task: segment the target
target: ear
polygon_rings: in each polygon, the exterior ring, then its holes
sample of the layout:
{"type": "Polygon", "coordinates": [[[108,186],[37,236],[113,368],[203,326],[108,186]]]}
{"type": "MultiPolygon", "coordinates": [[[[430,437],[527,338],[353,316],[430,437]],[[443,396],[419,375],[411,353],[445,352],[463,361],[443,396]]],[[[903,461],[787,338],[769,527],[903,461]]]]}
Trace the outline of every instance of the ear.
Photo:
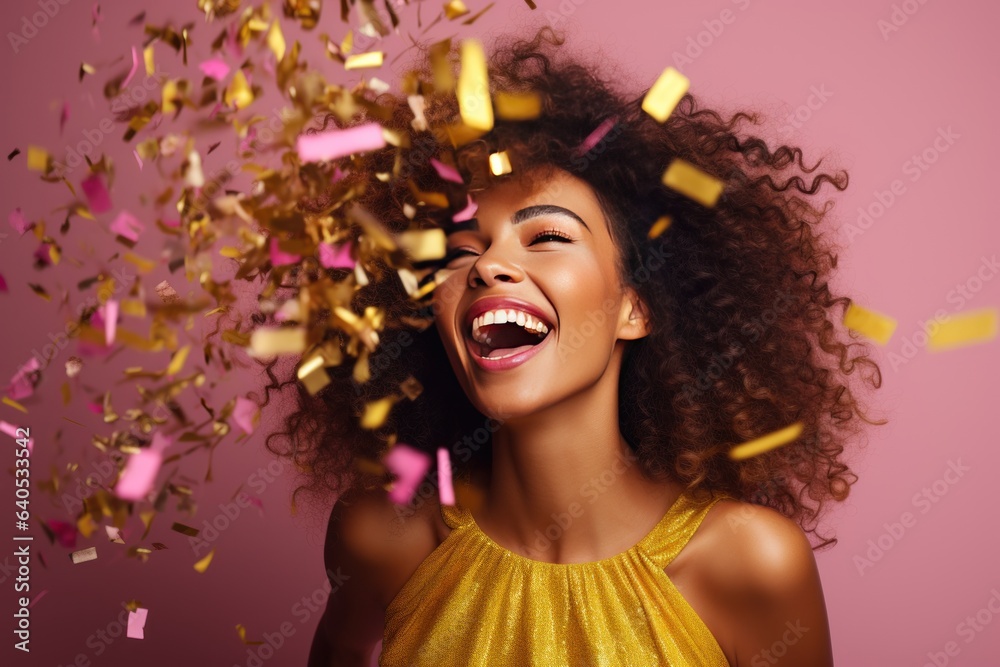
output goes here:
{"type": "Polygon", "coordinates": [[[633,288],[627,288],[625,297],[623,301],[619,323],[618,338],[624,340],[635,340],[646,336],[650,333],[651,323],[648,307],[633,288]]]}

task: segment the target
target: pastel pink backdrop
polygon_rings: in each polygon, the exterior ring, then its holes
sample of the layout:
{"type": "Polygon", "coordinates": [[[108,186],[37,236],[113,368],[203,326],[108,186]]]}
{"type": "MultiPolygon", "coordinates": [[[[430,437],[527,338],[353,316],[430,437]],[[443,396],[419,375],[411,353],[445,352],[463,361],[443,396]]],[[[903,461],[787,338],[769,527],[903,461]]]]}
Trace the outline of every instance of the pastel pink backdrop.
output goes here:
{"type": "MultiPolygon", "coordinates": [[[[988,2],[847,1],[831,3],[747,0],[696,2],[537,1],[538,11],[512,0],[498,4],[462,35],[488,37],[506,28],[527,31],[541,21],[565,29],[580,50],[616,60],[637,87],[648,86],[667,64],[679,65],[703,100],[730,109],[756,107],[768,117],[760,133],[805,148],[807,161],[846,168],[852,181],[832,214],[843,249],[837,288],[900,322],[893,340],[878,352],[885,382],[871,408],[890,425],[871,429],[867,448],[853,459],[861,480],[829,523],[841,542],[818,555],[838,665],[987,665],[1000,663],[1000,618],[988,608],[1000,609],[1000,582],[994,474],[999,465],[996,379],[1000,364],[1000,342],[944,353],[927,352],[919,324],[941,310],[947,314],[1000,304],[995,157],[1000,150],[996,121],[999,7],[988,2]],[[925,171],[909,160],[925,154],[925,171]],[[872,216],[859,222],[859,206],[872,216]]],[[[149,539],[169,544],[146,564],[122,557],[124,548],[93,537],[77,546],[98,545],[99,560],[77,565],[34,530],[48,567],[32,561],[32,593],[48,590],[32,609],[32,651],[28,657],[4,642],[3,664],[69,665],[81,654],[94,665],[247,665],[248,652],[233,627],[241,622],[255,640],[289,622],[294,632],[264,664],[303,665],[319,615],[300,603],[323,586],[322,545],[326,507],[289,516],[290,479],[286,475],[261,491],[266,513],[245,509],[214,542],[216,557],[206,574],[193,572],[194,552],[162,519],[149,539]],[[135,597],[149,610],[144,640],[99,638],[119,615],[122,602],[135,597]]],[[[99,41],[91,35],[91,2],[68,0],[27,43],[0,48],[5,100],[0,146],[4,152],[33,143],[53,148],[76,145],[111,115],[97,85],[77,82],[80,61],[103,65],[128,55],[143,33],[127,21],[144,9],[149,24],[196,22],[190,58],[203,58],[220,27],[204,25],[193,3],[102,1],[99,41]],[[57,120],[63,101],[73,112],[60,138],[57,120]]],[[[66,318],[29,291],[27,281],[54,286],[51,274],[32,270],[33,236],[19,237],[5,225],[0,236],[0,267],[11,292],[0,295],[4,315],[1,377],[5,381],[50,332],[62,331],[66,318]]],[[[0,405],[0,418],[30,426],[37,442],[31,473],[47,476],[57,427],[67,450],[81,452],[98,425],[80,403],[63,409],[55,371],[30,401],[27,417],[0,405]],[[87,430],[60,419],[62,415],[89,424],[87,430]]],[[[201,485],[195,526],[214,519],[239,485],[273,461],[258,434],[240,445],[229,441],[216,451],[213,482],[201,485]]],[[[66,193],[26,170],[24,153],[3,165],[1,213],[20,206],[30,221],[44,216],[55,233],[66,193]]],[[[139,172],[116,127],[102,142],[117,165],[114,205],[141,214],[138,193],[154,191],[155,168],[139,172]]],[[[335,66],[318,49],[317,33],[345,34],[335,3],[327,2],[318,29],[306,34],[282,17],[286,38],[303,40],[305,58],[332,77],[335,66]]],[[[2,5],[2,32],[18,33],[40,8],[37,0],[16,0],[2,5]]],[[[1,577],[3,636],[10,638],[14,597],[10,549],[3,549],[1,577]]],[[[35,490],[33,510],[42,518],[69,519],[69,514],[35,490]]],[[[86,238],[103,258],[118,249],[100,224],[86,238]]],[[[158,44],[157,67],[178,76],[180,58],[158,44]]],[[[232,149],[205,157],[206,174],[232,158],[232,149]]],[[[202,454],[183,468],[191,478],[203,478],[206,459],[202,454]]],[[[231,394],[255,381],[235,375],[223,381],[231,394]]],[[[77,229],[66,255],[85,256],[77,229]]],[[[14,498],[11,477],[4,474],[0,501],[14,498]]],[[[437,14],[442,2],[424,3],[424,23],[437,14]]],[[[99,361],[87,381],[100,387],[99,361]]],[[[67,349],[55,361],[57,370],[72,352],[67,349]]],[[[401,62],[379,74],[388,81],[401,62]]],[[[102,83],[121,63],[98,74],[102,83]]],[[[118,379],[109,367],[104,385],[118,379]]],[[[440,25],[433,35],[454,34],[440,25]]]]}

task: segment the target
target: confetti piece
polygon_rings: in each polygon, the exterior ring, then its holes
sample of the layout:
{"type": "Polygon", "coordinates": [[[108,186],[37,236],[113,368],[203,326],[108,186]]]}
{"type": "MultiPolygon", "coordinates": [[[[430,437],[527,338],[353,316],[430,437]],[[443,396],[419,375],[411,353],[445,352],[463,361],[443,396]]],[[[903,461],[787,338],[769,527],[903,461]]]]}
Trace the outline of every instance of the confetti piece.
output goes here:
{"type": "Polygon", "coordinates": [[[928,349],[932,351],[941,351],[990,341],[997,336],[998,328],[998,309],[990,307],[949,317],[947,321],[938,324],[937,328],[929,334],[928,349]]]}
{"type": "Polygon", "coordinates": [[[171,530],[182,534],[186,536],[193,537],[198,537],[200,530],[186,525],[178,522],[174,522],[171,527],[171,530]]]}
{"type": "Polygon", "coordinates": [[[395,398],[390,396],[367,404],[360,423],[362,428],[371,429],[377,428],[383,424],[392,406],[395,402],[395,398]]]}
{"type": "Polygon", "coordinates": [[[438,477],[439,497],[442,505],[454,505],[455,501],[454,490],[452,480],[452,471],[449,453],[447,449],[443,447],[439,447],[437,451],[438,477]]]}
{"type": "Polygon", "coordinates": [[[29,397],[33,394],[35,385],[38,381],[38,377],[29,375],[40,370],[40,363],[37,358],[33,356],[22,366],[18,370],[11,379],[6,391],[8,396],[12,399],[18,400],[29,397]]]}
{"type": "Polygon", "coordinates": [[[863,308],[852,302],[844,314],[843,324],[849,328],[865,336],[881,345],[886,345],[891,338],[897,326],[897,321],[891,317],[863,308]]]}
{"type": "Polygon", "coordinates": [[[153,44],[151,44],[143,49],[143,55],[145,71],[147,77],[152,77],[155,72],[155,68],[153,44]]]}
{"type": "Polygon", "coordinates": [[[224,93],[224,101],[226,105],[238,109],[242,109],[248,106],[254,99],[252,89],[242,69],[238,69],[224,93]]]}
{"type": "Polygon", "coordinates": [[[9,292],[7,283],[5,279],[1,273],[0,276],[0,292],[8,293],[9,292]]]}
{"type": "Polygon", "coordinates": [[[330,379],[325,370],[325,360],[321,354],[316,354],[307,361],[302,364],[297,371],[297,376],[312,396],[314,395],[330,383],[330,379]]]}
{"type": "Polygon", "coordinates": [[[367,123],[359,126],[341,130],[335,130],[313,134],[303,134],[298,137],[296,146],[299,157],[304,162],[313,162],[330,160],[356,153],[374,150],[384,147],[386,143],[381,126],[376,123],[367,123]]]}
{"type": "Polygon", "coordinates": [[[163,281],[156,285],[155,290],[163,303],[167,305],[172,305],[180,303],[181,300],[178,294],[170,284],[166,281],[163,281]]]}
{"type": "Polygon", "coordinates": [[[691,164],[677,157],[663,174],[663,183],[673,190],[707,207],[713,207],[717,201],[723,190],[723,182],[707,174],[691,164]]]}
{"type": "Polygon", "coordinates": [[[114,490],[115,494],[121,499],[134,501],[143,499],[150,492],[162,462],[163,452],[173,440],[156,431],[149,447],[133,454],[129,457],[124,470],[114,490]]]}
{"type": "Polygon", "coordinates": [[[118,301],[110,298],[100,309],[104,320],[105,332],[105,345],[110,346],[114,343],[116,334],[118,314],[118,301]]]}
{"type": "Polygon", "coordinates": [[[574,151],[574,156],[579,157],[585,155],[597,145],[610,131],[615,125],[617,121],[617,115],[605,120],[594,129],[574,151]]]}
{"type": "Polygon", "coordinates": [[[268,32],[266,39],[268,46],[274,54],[279,62],[283,59],[286,49],[286,43],[279,23],[276,19],[268,32]]]}
{"type": "Polygon", "coordinates": [[[81,187],[87,199],[90,210],[94,213],[101,213],[111,209],[111,205],[110,196],[99,173],[93,173],[81,182],[81,187]]]}
{"type": "Polygon", "coordinates": [[[542,98],[537,92],[513,93],[498,91],[495,95],[493,101],[497,117],[505,120],[518,121],[534,119],[540,116],[542,111],[542,98]]]}
{"type": "Polygon", "coordinates": [[[200,63],[199,67],[206,77],[219,81],[223,80],[228,74],[230,70],[230,66],[220,58],[213,58],[200,63]]]}
{"type": "Polygon", "coordinates": [[[3,404],[7,405],[23,413],[27,414],[28,410],[22,405],[16,401],[5,395],[2,399],[3,404]]]}
{"type": "Polygon", "coordinates": [[[460,184],[464,183],[460,173],[453,167],[434,158],[430,158],[430,162],[439,176],[444,180],[460,184]]]}
{"type": "Polygon", "coordinates": [[[60,135],[63,133],[65,126],[69,119],[70,115],[70,106],[68,102],[67,102],[62,105],[60,112],[59,125],[60,131],[60,135]]]}
{"type": "Polygon", "coordinates": [[[486,57],[481,43],[473,39],[467,39],[461,43],[461,68],[456,91],[462,121],[468,127],[482,131],[490,131],[493,127],[494,121],[492,104],[490,99],[486,57]]]}
{"type": "Polygon", "coordinates": [[[252,434],[259,419],[259,408],[256,403],[243,397],[237,397],[234,409],[232,413],[233,420],[246,434],[252,434]]]}
{"type": "Polygon", "coordinates": [[[412,230],[402,232],[397,238],[399,245],[409,256],[414,261],[425,261],[443,258],[446,254],[446,236],[444,230],[440,228],[412,230]]]}
{"type": "Polygon", "coordinates": [[[144,226],[141,222],[128,212],[123,210],[119,214],[110,225],[110,230],[117,235],[134,243],[138,241],[138,235],[144,230],[144,226]]]}
{"type": "Polygon", "coordinates": [[[180,372],[183,368],[192,346],[186,345],[174,354],[166,370],[166,374],[168,378],[173,376],[180,372]]]}
{"type": "Polygon", "coordinates": [[[653,239],[657,238],[668,228],[671,223],[671,218],[668,216],[662,216],[653,224],[647,234],[649,239],[653,239]]]}
{"type": "Polygon", "coordinates": [[[388,470],[397,476],[389,495],[390,500],[397,504],[405,504],[409,503],[421,481],[429,469],[431,462],[430,457],[425,453],[404,444],[397,444],[381,459],[388,470]]]}
{"type": "Polygon", "coordinates": [[[253,332],[250,341],[250,355],[257,357],[268,357],[281,354],[301,354],[306,344],[306,331],[301,328],[272,328],[268,329],[258,329],[253,332]]]}
{"type": "Polygon", "coordinates": [[[124,540],[118,528],[113,526],[105,526],[106,531],[106,535],[109,541],[110,542],[118,544],[125,544],[124,540]]]}
{"type": "MultiPolygon", "coordinates": [[[[22,434],[18,432],[18,427],[15,425],[0,419],[0,432],[4,433],[15,439],[19,440],[23,439],[22,434]]],[[[29,456],[33,449],[34,442],[33,438],[29,438],[27,442],[27,448],[29,451],[29,456]]]]}
{"type": "Polygon", "coordinates": [[[36,595],[28,606],[29,609],[33,607],[36,603],[46,595],[49,589],[44,589],[36,595]]]}
{"type": "Polygon", "coordinates": [[[51,532],[56,542],[62,547],[71,549],[75,547],[76,543],[77,530],[75,525],[67,522],[56,520],[49,520],[45,524],[51,532]]]}
{"type": "Polygon", "coordinates": [[[214,556],[215,548],[213,548],[208,554],[193,565],[193,567],[197,572],[202,573],[206,571],[210,564],[214,556]]]}
{"type": "Polygon", "coordinates": [[[354,269],[356,262],[350,255],[350,243],[346,243],[335,249],[325,242],[318,245],[318,254],[321,265],[325,268],[343,268],[354,269]]]}
{"type": "Polygon", "coordinates": [[[467,221],[473,218],[478,209],[478,204],[474,202],[471,196],[467,194],[467,206],[453,215],[452,220],[456,223],[467,221]]]}
{"type": "Polygon", "coordinates": [[[661,123],[665,122],[689,88],[690,82],[688,78],[673,67],[667,67],[660,75],[643,99],[642,108],[649,115],[661,123]]]}
{"type": "Polygon", "coordinates": [[[11,227],[20,234],[23,235],[29,228],[29,224],[25,218],[20,207],[19,207],[12,210],[9,216],[8,220],[11,227]]]}
{"type": "Polygon", "coordinates": [[[139,64],[139,56],[137,48],[134,46],[131,47],[132,65],[124,80],[121,82],[121,88],[125,88],[132,79],[138,70],[139,64]]]}
{"type": "Polygon", "coordinates": [[[246,645],[261,645],[265,643],[262,641],[251,641],[247,639],[247,634],[245,626],[241,624],[237,624],[235,627],[242,643],[246,645]]]}
{"type": "Polygon", "coordinates": [[[744,460],[767,452],[792,442],[800,436],[803,430],[803,424],[799,422],[761,437],[733,447],[729,453],[729,458],[736,460],[744,460]]]}
{"type": "Polygon", "coordinates": [[[415,132],[428,131],[428,124],[424,112],[426,104],[425,98],[421,95],[409,95],[407,98],[408,105],[413,113],[415,118],[411,121],[411,126],[415,132]]]}
{"type": "Polygon", "coordinates": [[[502,151],[489,155],[489,161],[490,169],[492,174],[498,176],[511,173],[512,169],[509,157],[506,151],[502,151]]]}
{"type": "Polygon", "coordinates": [[[16,148],[9,153],[8,153],[7,157],[8,161],[11,161],[15,157],[21,153],[20,149],[16,148]]]}
{"type": "Polygon", "coordinates": [[[296,263],[301,259],[300,255],[285,252],[280,249],[279,239],[272,237],[270,240],[269,250],[271,263],[275,266],[287,265],[296,263]]]}
{"type": "Polygon", "coordinates": [[[375,68],[383,66],[384,53],[379,50],[374,52],[370,52],[348,56],[344,65],[345,70],[350,70],[366,68],[375,68]]]}
{"type": "Polygon", "coordinates": [[[74,564],[77,564],[98,559],[96,547],[90,547],[88,548],[71,553],[71,559],[74,564]]]}
{"type": "Polygon", "coordinates": [[[144,628],[146,621],[148,610],[141,607],[129,612],[127,624],[127,637],[135,639],[144,639],[144,628]]]}
{"type": "Polygon", "coordinates": [[[469,13],[468,9],[462,0],[451,0],[444,5],[445,16],[449,20],[453,20],[469,13]]]}
{"type": "Polygon", "coordinates": [[[45,172],[48,169],[49,155],[47,151],[40,147],[32,145],[28,147],[27,160],[27,166],[29,170],[45,172]]]}

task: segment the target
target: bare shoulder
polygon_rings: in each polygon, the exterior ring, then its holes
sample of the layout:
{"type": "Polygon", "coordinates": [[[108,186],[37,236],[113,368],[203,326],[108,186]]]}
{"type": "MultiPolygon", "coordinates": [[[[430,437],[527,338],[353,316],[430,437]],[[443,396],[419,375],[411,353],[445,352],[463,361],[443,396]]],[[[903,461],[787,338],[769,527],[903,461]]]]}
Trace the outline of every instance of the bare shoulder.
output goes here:
{"type": "Polygon", "coordinates": [[[752,665],[772,664],[773,658],[782,657],[782,664],[824,667],[833,664],[828,620],[819,572],[809,539],[797,523],[771,508],[733,500],[721,500],[709,511],[691,542],[686,561],[690,578],[699,590],[705,618],[719,638],[731,664],[752,665]]]}
{"type": "Polygon", "coordinates": [[[332,508],[328,525],[324,555],[328,570],[335,565],[352,569],[366,582],[383,607],[387,605],[420,564],[443,540],[443,524],[436,498],[415,498],[411,505],[401,506],[393,503],[384,489],[376,487],[369,489],[352,489],[341,496],[332,508]]]}

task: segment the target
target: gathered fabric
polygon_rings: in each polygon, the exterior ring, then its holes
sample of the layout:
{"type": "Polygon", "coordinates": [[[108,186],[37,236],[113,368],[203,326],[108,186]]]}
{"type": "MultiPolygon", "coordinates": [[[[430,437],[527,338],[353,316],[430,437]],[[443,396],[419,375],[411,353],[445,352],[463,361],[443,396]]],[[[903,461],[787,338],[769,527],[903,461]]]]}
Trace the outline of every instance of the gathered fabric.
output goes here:
{"type": "Polygon", "coordinates": [[[698,503],[684,493],[675,501],[655,527],[635,546],[615,556],[589,563],[556,564],[530,559],[500,546],[479,528],[467,507],[441,506],[442,516],[452,532],[423,562],[387,607],[380,667],[460,666],[465,667],[563,666],[586,667],[730,667],[715,637],[663,571],[689,541],[712,506],[727,496],[719,495],[698,503]]]}

